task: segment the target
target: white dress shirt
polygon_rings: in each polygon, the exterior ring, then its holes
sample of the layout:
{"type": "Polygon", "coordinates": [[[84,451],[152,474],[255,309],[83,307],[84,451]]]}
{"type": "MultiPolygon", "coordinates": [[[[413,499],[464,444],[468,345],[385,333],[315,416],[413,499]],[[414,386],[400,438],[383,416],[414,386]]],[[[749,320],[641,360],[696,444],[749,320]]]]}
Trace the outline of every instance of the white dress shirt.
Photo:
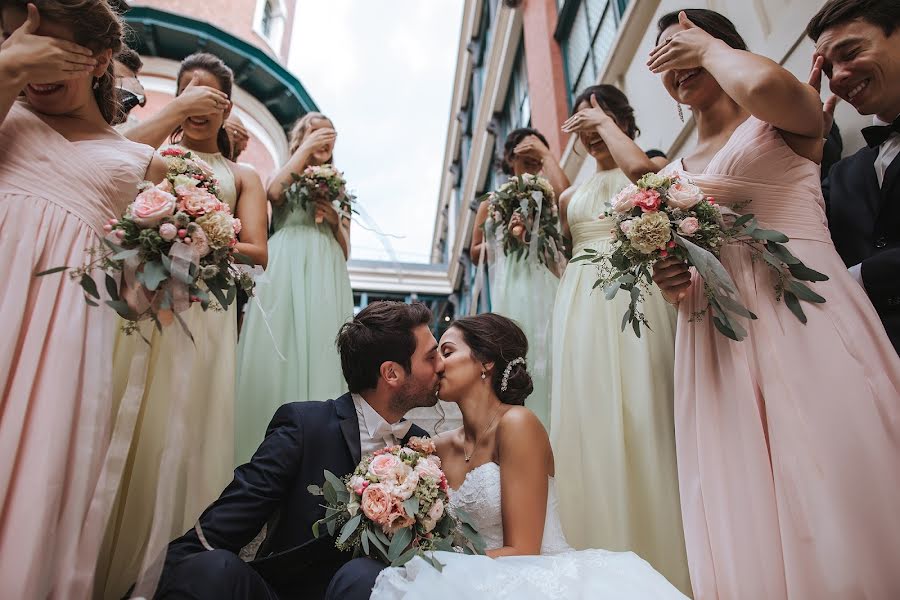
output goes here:
{"type": "MultiPolygon", "coordinates": [[[[879,188],[883,185],[884,176],[888,168],[900,152],[900,133],[893,132],[888,138],[880,147],[874,165],[879,188]]],[[[864,285],[861,272],[861,263],[849,268],[849,272],[860,285],[864,285]]],[[[877,126],[886,126],[891,124],[873,116],[873,124],[877,126]]]]}
{"type": "Polygon", "coordinates": [[[399,443],[405,435],[405,429],[407,432],[411,424],[405,421],[394,424],[390,424],[374,410],[368,402],[358,394],[351,394],[356,410],[359,425],[361,450],[362,456],[399,443]],[[397,433],[401,434],[398,439],[397,433]]]}
{"type": "MultiPolygon", "coordinates": [[[[874,164],[877,178],[880,188],[882,186],[885,173],[888,168],[900,152],[900,133],[894,132],[880,147],[879,153],[874,164]]],[[[891,124],[880,120],[877,116],[873,118],[873,124],[877,126],[886,126],[891,124]]]]}

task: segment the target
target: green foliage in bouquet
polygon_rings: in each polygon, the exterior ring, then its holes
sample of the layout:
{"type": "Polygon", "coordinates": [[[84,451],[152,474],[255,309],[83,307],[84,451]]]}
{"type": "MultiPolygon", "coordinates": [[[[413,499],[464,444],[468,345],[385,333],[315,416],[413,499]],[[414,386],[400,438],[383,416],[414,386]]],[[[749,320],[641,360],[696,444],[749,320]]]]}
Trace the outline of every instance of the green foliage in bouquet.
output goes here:
{"type": "MultiPolygon", "coordinates": [[[[344,218],[349,218],[353,214],[357,212],[354,207],[355,197],[346,190],[346,182],[342,173],[331,165],[314,165],[306,168],[301,174],[291,173],[292,182],[285,186],[283,194],[286,207],[290,210],[303,210],[308,211],[315,215],[315,201],[322,200],[331,203],[335,210],[344,218]]],[[[315,216],[316,223],[320,224],[324,220],[319,216],[315,216]]]]}

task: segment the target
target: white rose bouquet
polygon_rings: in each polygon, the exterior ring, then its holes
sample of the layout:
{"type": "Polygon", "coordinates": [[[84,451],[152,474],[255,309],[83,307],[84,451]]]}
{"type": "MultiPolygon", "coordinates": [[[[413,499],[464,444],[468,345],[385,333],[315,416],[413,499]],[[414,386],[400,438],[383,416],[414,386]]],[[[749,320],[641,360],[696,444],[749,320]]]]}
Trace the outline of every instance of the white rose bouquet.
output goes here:
{"type": "Polygon", "coordinates": [[[484,554],[484,543],[463,511],[449,511],[448,485],[439,458],[434,453],[434,441],[413,437],[406,447],[392,446],[365,456],[352,474],[340,479],[326,469],[324,486],[309,486],[310,493],[324,496],[326,513],[313,527],[315,537],[323,536],[322,525],[330,536],[336,536],[336,548],[354,553],[354,557],[363,555],[378,559],[392,566],[401,566],[418,555],[440,571],[441,565],[428,551],[454,551],[469,554],[484,554]]]}
{"type": "Polygon", "coordinates": [[[564,246],[559,226],[558,212],[553,189],[548,180],[539,176],[527,174],[512,177],[495,191],[488,194],[486,198],[489,202],[488,217],[483,226],[486,235],[495,235],[501,244],[504,254],[520,258],[534,251],[538,260],[547,267],[556,268],[564,246]]]}
{"type": "Polygon", "coordinates": [[[285,204],[291,210],[299,209],[312,211],[316,224],[322,224],[325,217],[315,205],[317,201],[324,201],[330,203],[337,213],[343,218],[350,218],[352,214],[356,212],[354,208],[355,196],[347,191],[343,173],[331,165],[308,166],[301,174],[292,173],[292,182],[286,186],[284,192],[285,204]]]}
{"type": "Polygon", "coordinates": [[[177,319],[190,337],[190,332],[178,314],[198,302],[205,311],[210,305],[210,293],[224,309],[236,299],[238,285],[252,295],[254,281],[235,266],[236,262],[250,262],[234,250],[241,227],[240,220],[233,216],[228,205],[219,200],[217,183],[209,166],[189,152],[176,148],[168,148],[161,153],[168,167],[165,179],[157,186],[145,181],[141,191],[120,219],[112,219],[103,227],[107,233],[103,247],[90,249],[90,262],[80,268],[58,267],[36,274],[40,276],[67,270],[72,278],[78,280],[90,305],[97,306],[101,298],[93,273],[98,268],[105,272],[105,286],[109,299],[104,302],[129,322],[125,328],[128,333],[137,331],[136,322],[151,318],[159,329],[177,319]]]}
{"type": "Polygon", "coordinates": [[[610,301],[621,289],[630,293],[629,306],[623,318],[622,330],[631,324],[636,335],[640,337],[640,325],[650,326],[639,306],[652,284],[651,266],[658,260],[674,256],[695,268],[703,280],[707,306],[693,315],[690,320],[698,320],[711,310],[714,324],[719,332],[738,342],[748,334],[736,317],[757,319],[741,302],[734,282],[718,258],[723,245],[737,243],[749,248],[756,259],[763,260],[772,270],[776,278],[774,291],[777,299],[783,299],[788,307],[801,322],[807,322],[800,301],[822,303],[826,301],[801,281],[827,281],[827,276],[807,267],[783,245],[790,240],[781,232],[761,228],[752,213],[742,215],[718,205],[692,182],[677,175],[667,176],[652,173],[644,175],[635,185],[627,186],[611,200],[610,207],[600,218],[614,220],[613,234],[615,238],[611,254],[601,254],[590,248],[571,260],[597,264],[600,275],[593,288],[602,287],[610,301]]]}

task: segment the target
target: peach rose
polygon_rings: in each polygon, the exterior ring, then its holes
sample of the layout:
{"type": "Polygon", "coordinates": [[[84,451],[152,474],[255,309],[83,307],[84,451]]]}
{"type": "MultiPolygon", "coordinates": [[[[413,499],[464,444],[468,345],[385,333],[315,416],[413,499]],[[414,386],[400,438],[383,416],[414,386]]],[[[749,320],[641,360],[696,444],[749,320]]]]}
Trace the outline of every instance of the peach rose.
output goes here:
{"type": "Polygon", "coordinates": [[[366,487],[361,498],[360,505],[363,512],[367,518],[376,523],[383,526],[387,526],[390,521],[391,514],[394,504],[393,499],[384,486],[380,484],[373,484],[366,487]]]}
{"type": "Polygon", "coordinates": [[[382,525],[385,533],[392,534],[399,530],[410,526],[415,523],[415,515],[411,516],[407,514],[401,499],[395,498],[390,508],[386,523],[382,525]]]}
{"type": "Polygon", "coordinates": [[[640,190],[633,198],[634,205],[640,207],[643,212],[653,212],[658,210],[661,203],[661,198],[659,194],[656,190],[640,190]]]}
{"type": "Polygon", "coordinates": [[[191,244],[197,251],[200,257],[204,257],[211,252],[209,241],[202,227],[197,226],[191,234],[191,244]]]}
{"type": "Polygon", "coordinates": [[[393,484],[393,490],[396,495],[403,500],[410,498],[414,493],[419,481],[419,474],[406,464],[401,463],[401,468],[399,469],[393,484]]]}
{"type": "Polygon", "coordinates": [[[151,187],[137,196],[131,206],[131,217],[134,222],[143,227],[156,227],[164,217],[173,215],[176,207],[176,200],[174,196],[156,187],[151,187]]]}
{"type": "Polygon", "coordinates": [[[220,203],[218,199],[203,188],[181,185],[175,187],[175,191],[179,199],[179,209],[196,218],[219,210],[220,203]]]}
{"type": "Polygon", "coordinates": [[[681,234],[688,236],[692,236],[700,229],[700,225],[698,219],[694,217],[687,217],[680,223],[678,229],[681,234]]]}
{"type": "Polygon", "coordinates": [[[671,207],[682,210],[689,210],[702,200],[704,197],[699,187],[690,183],[682,182],[677,182],[669,187],[666,202],[671,207]]]}

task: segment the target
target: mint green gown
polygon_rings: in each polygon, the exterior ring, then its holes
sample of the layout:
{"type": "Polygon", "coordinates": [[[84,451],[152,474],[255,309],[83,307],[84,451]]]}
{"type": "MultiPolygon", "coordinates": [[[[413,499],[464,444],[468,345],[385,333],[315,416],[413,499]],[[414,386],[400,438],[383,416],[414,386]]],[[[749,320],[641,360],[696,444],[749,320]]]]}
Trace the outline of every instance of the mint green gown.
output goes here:
{"type": "Polygon", "coordinates": [[[305,210],[290,211],[283,207],[275,207],[273,214],[274,233],[269,240],[267,270],[257,281],[255,296],[249,301],[238,345],[235,418],[235,463],[240,464],[249,460],[262,440],[271,417],[281,404],[294,401],[323,400],[337,397],[347,391],[335,342],[339,329],[353,314],[353,297],[346,262],[341,248],[327,223],[316,225],[312,216],[305,210]]]}

